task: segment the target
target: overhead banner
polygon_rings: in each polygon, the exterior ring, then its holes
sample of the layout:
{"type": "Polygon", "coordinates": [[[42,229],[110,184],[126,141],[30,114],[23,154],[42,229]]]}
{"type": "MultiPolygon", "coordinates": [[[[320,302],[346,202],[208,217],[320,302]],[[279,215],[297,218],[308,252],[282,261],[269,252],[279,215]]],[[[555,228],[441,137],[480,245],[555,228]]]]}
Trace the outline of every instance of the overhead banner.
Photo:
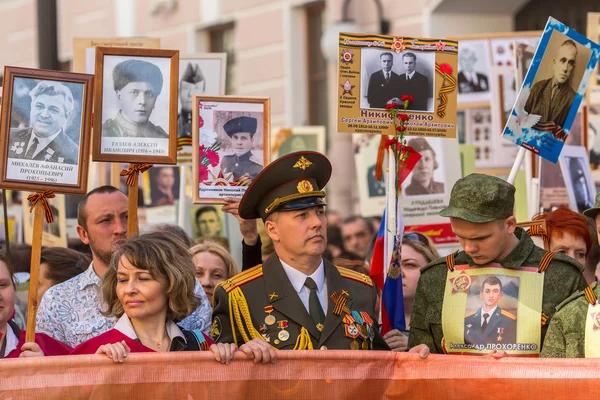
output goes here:
{"type": "Polygon", "coordinates": [[[393,120],[386,106],[394,103],[403,104],[405,99],[410,98],[406,112],[409,117],[405,134],[409,136],[424,136],[446,138],[456,138],[457,76],[458,42],[452,40],[340,33],[339,40],[338,85],[338,112],[337,131],[345,133],[351,133],[395,135],[393,120]]]}

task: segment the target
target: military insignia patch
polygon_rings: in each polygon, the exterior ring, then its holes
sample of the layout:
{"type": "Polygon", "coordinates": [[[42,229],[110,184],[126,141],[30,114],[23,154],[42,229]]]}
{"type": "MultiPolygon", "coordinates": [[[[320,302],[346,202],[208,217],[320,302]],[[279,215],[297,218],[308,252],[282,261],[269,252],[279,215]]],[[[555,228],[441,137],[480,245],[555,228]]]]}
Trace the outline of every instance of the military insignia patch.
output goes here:
{"type": "Polygon", "coordinates": [[[353,63],[353,54],[352,50],[348,49],[344,49],[340,54],[340,61],[346,64],[353,63]]]}
{"type": "Polygon", "coordinates": [[[312,162],[307,159],[303,156],[301,156],[299,160],[294,164],[293,168],[299,168],[303,170],[306,170],[311,164],[312,166],[312,162]]]}
{"type": "Polygon", "coordinates": [[[468,294],[472,282],[472,278],[463,270],[460,275],[449,279],[452,285],[452,294],[459,292],[464,292],[468,294]]]}
{"type": "Polygon", "coordinates": [[[298,192],[300,193],[304,193],[313,191],[313,187],[311,183],[307,180],[302,180],[298,183],[297,188],[298,192]]]}
{"type": "Polygon", "coordinates": [[[403,52],[404,50],[405,45],[403,39],[404,38],[393,38],[391,46],[391,49],[397,53],[397,54],[403,52]]]}
{"type": "Polygon", "coordinates": [[[347,78],[346,82],[340,85],[342,87],[343,91],[342,96],[346,94],[348,94],[352,96],[352,90],[356,85],[351,84],[351,83],[347,78]]]}
{"type": "Polygon", "coordinates": [[[219,317],[215,317],[212,324],[211,328],[210,333],[211,338],[215,341],[218,341],[222,332],[222,326],[219,317]]]}

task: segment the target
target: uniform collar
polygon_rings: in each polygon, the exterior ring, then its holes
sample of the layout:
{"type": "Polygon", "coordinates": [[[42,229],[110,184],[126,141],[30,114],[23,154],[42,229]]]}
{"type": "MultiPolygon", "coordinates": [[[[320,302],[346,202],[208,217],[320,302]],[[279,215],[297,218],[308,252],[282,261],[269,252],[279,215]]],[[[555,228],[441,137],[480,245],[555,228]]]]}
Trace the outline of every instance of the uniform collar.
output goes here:
{"type": "MultiPolygon", "coordinates": [[[[139,339],[132,325],[130,320],[126,314],[123,314],[119,319],[113,328],[134,340],[139,339]]],[[[172,341],[175,337],[179,337],[185,340],[185,336],[181,330],[174,322],[169,320],[166,324],[166,328],[168,336],[172,341]]]]}
{"type": "Polygon", "coordinates": [[[317,286],[317,291],[320,292],[323,290],[325,279],[324,264],[322,259],[318,267],[313,274],[307,276],[302,272],[298,270],[287,264],[280,259],[281,264],[290,282],[294,288],[297,293],[301,293],[300,292],[304,286],[306,279],[309,277],[313,279],[317,286]]]}
{"type": "MultiPolygon", "coordinates": [[[[534,249],[534,243],[527,233],[521,228],[517,227],[514,234],[519,240],[518,244],[512,251],[503,261],[499,262],[504,268],[517,269],[523,266],[526,260],[534,249]]],[[[467,259],[468,264],[471,266],[477,266],[477,265],[470,256],[463,252],[467,259]]]]}
{"type": "Polygon", "coordinates": [[[233,155],[237,161],[245,161],[249,160],[252,155],[251,151],[250,150],[240,155],[238,157],[238,155],[234,153],[233,155]]]}
{"type": "Polygon", "coordinates": [[[78,289],[81,290],[85,289],[88,286],[92,285],[101,286],[101,279],[95,272],[93,266],[93,260],[89,266],[87,270],[78,276],[80,278],[77,284],[78,289]]]}
{"type": "Polygon", "coordinates": [[[134,123],[129,121],[121,115],[121,111],[119,111],[115,118],[116,121],[123,131],[127,137],[144,137],[144,132],[148,126],[149,120],[142,124],[134,123]]]}

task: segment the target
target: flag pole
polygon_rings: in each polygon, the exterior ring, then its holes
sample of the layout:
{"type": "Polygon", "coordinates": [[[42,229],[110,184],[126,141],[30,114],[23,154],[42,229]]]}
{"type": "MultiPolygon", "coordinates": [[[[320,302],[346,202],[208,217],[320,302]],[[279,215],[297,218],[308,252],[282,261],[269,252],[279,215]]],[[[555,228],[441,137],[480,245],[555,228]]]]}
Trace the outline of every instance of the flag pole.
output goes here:
{"type": "Polygon", "coordinates": [[[515,180],[518,172],[520,168],[527,151],[524,147],[521,147],[517,155],[514,163],[511,169],[507,182],[513,185],[514,185],[515,180]]]}
{"type": "Polygon", "coordinates": [[[388,179],[387,183],[386,198],[387,219],[386,223],[384,255],[384,282],[386,277],[393,251],[394,245],[394,240],[396,232],[397,207],[396,190],[396,165],[395,154],[391,145],[388,149],[388,162],[387,175],[388,179]]]}

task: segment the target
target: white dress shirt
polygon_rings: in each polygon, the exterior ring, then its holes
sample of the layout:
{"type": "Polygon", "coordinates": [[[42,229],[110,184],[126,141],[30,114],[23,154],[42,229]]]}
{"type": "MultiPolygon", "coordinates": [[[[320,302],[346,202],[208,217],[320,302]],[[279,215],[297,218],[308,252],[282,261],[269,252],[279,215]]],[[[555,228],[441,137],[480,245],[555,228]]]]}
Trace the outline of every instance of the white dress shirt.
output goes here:
{"type": "Polygon", "coordinates": [[[308,277],[313,279],[317,286],[317,295],[325,315],[327,315],[327,284],[325,278],[325,273],[323,259],[314,273],[308,276],[302,272],[292,267],[281,260],[280,261],[287,276],[302,302],[308,313],[309,311],[309,301],[310,289],[303,285],[308,277]]]}
{"type": "Polygon", "coordinates": [[[406,74],[408,79],[412,79],[414,76],[416,71],[415,69],[412,73],[408,74],[406,74]]]}
{"type": "Polygon", "coordinates": [[[489,322],[491,317],[496,310],[497,308],[497,306],[494,307],[494,308],[489,311],[485,311],[482,307],[481,312],[481,325],[479,326],[482,326],[485,320],[484,316],[483,315],[484,313],[488,314],[487,320],[489,324],[489,322]]]}

